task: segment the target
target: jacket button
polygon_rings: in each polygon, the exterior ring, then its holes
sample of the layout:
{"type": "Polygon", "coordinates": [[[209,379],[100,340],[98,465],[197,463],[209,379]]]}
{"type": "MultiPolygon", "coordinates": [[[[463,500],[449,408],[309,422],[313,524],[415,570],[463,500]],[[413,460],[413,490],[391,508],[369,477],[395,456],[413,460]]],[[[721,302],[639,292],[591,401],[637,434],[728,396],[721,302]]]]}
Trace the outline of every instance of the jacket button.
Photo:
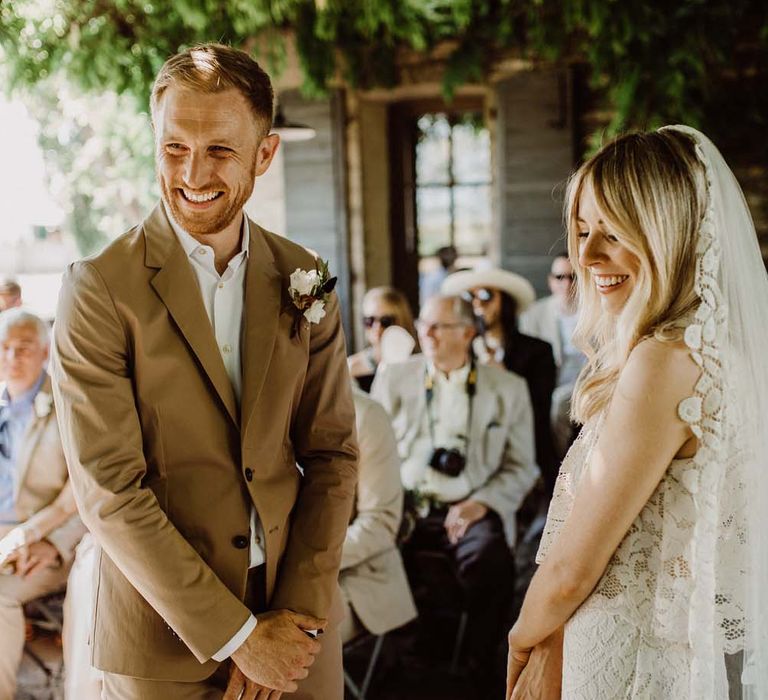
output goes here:
{"type": "Polygon", "coordinates": [[[253,473],[252,469],[248,468],[246,468],[244,474],[245,472],[245,477],[248,482],[251,482],[253,478],[253,473]]]}
{"type": "Polygon", "coordinates": [[[247,537],[242,535],[237,535],[232,538],[232,543],[234,547],[240,549],[244,549],[248,547],[249,542],[247,537]]]}

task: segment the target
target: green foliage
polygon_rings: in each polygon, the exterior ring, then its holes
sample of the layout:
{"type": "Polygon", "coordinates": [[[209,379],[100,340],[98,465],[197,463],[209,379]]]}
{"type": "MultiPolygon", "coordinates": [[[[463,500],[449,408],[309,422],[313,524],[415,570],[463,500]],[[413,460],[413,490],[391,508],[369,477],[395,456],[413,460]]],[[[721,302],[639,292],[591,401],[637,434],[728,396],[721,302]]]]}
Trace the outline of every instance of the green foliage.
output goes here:
{"type": "MultiPolygon", "coordinates": [[[[404,49],[423,53],[446,41],[451,47],[444,76],[444,94],[449,98],[462,83],[482,80],[498,59],[509,54],[548,60],[584,60],[591,66],[593,84],[605,90],[614,114],[608,132],[678,121],[700,125],[718,99],[719,82],[712,77],[733,70],[739,47],[748,47],[753,65],[768,66],[768,4],[763,0],[541,0],[16,0],[0,4],[0,40],[14,85],[35,83],[61,70],[87,90],[107,89],[134,94],[145,105],[153,77],[167,55],[196,42],[217,40],[248,48],[273,71],[281,69],[285,59],[285,30],[293,30],[308,94],[320,95],[337,75],[355,87],[392,86],[398,82],[398,58],[404,49]]],[[[748,108],[756,120],[758,111],[748,108]]]]}
{"type": "Polygon", "coordinates": [[[159,196],[153,175],[153,140],[148,115],[138,111],[135,98],[128,95],[120,96],[110,92],[97,95],[81,95],[61,79],[49,79],[24,90],[24,103],[40,127],[39,142],[45,153],[51,194],[65,207],[67,216],[62,228],[73,235],[83,256],[92,253],[142,219],[159,196]]]}

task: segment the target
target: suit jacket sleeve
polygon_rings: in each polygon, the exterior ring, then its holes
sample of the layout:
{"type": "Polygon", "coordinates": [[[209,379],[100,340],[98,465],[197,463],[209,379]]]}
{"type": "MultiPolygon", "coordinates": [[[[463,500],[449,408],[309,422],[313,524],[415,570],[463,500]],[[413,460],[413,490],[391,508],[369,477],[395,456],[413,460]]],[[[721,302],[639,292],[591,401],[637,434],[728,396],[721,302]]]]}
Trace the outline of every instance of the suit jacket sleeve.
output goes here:
{"type": "Polygon", "coordinates": [[[37,512],[24,523],[42,538],[46,539],[55,546],[64,564],[68,566],[74,559],[75,549],[86,530],[77,514],[77,509],[71,484],[68,480],[55,500],[47,506],[37,512]]]}
{"type": "Polygon", "coordinates": [[[358,452],[355,430],[355,417],[345,350],[345,344],[336,295],[332,294],[327,305],[327,315],[322,321],[301,330],[310,333],[309,362],[302,392],[291,429],[291,437],[297,462],[303,470],[303,478],[292,517],[290,532],[271,603],[273,609],[285,608],[322,617],[326,617],[336,587],[343,545],[355,495],[358,452]]]}
{"type": "Polygon", "coordinates": [[[361,406],[357,404],[360,453],[359,483],[357,489],[357,506],[355,519],[348,527],[343,549],[341,569],[353,567],[375,555],[394,548],[402,514],[403,494],[399,473],[399,459],[394,435],[386,411],[373,401],[368,401],[361,406]]]}
{"type": "Polygon", "coordinates": [[[89,262],[73,264],[64,278],[55,324],[52,365],[57,414],[71,481],[83,521],[121,572],[185,643],[201,663],[219,650],[247,620],[251,612],[232,594],[164,514],[153,491],[143,481],[147,469],[142,444],[142,433],[132,383],[128,336],[104,280],[89,262]]]}
{"type": "Polygon", "coordinates": [[[471,498],[485,504],[503,518],[513,516],[538,478],[539,472],[534,459],[533,425],[531,403],[525,384],[521,380],[511,402],[511,414],[507,423],[508,432],[501,463],[498,469],[484,485],[474,492],[471,498]]]}

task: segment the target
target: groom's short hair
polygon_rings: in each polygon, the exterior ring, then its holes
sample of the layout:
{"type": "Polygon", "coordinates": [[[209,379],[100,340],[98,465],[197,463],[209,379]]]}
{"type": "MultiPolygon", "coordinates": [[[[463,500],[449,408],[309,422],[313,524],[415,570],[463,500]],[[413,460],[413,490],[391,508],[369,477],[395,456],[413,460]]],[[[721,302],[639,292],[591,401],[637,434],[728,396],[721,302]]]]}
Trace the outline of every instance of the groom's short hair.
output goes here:
{"type": "Polygon", "coordinates": [[[162,95],[169,86],[177,85],[206,93],[217,93],[232,88],[237,89],[247,100],[251,107],[260,129],[266,134],[272,127],[274,98],[272,85],[269,76],[246,52],[216,43],[207,43],[194,46],[169,58],[161,68],[153,85],[150,103],[153,120],[162,95]]]}

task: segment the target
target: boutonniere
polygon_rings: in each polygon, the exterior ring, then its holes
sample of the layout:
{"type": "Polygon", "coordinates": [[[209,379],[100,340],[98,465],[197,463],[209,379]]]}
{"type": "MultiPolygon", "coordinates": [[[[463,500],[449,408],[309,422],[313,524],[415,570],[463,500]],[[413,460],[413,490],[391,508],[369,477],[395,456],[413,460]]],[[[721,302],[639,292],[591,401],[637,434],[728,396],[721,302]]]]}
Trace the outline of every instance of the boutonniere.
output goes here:
{"type": "Polygon", "coordinates": [[[330,276],[328,263],[318,258],[316,262],[316,269],[307,271],[298,268],[290,275],[290,279],[288,292],[294,308],[294,320],[291,334],[292,338],[300,333],[301,325],[304,319],[309,323],[319,323],[326,314],[325,307],[328,297],[335,287],[338,278],[330,276]]]}
{"type": "Polygon", "coordinates": [[[41,391],[37,393],[34,399],[34,410],[37,417],[42,419],[49,415],[51,411],[53,403],[53,397],[45,392],[41,391]]]}

